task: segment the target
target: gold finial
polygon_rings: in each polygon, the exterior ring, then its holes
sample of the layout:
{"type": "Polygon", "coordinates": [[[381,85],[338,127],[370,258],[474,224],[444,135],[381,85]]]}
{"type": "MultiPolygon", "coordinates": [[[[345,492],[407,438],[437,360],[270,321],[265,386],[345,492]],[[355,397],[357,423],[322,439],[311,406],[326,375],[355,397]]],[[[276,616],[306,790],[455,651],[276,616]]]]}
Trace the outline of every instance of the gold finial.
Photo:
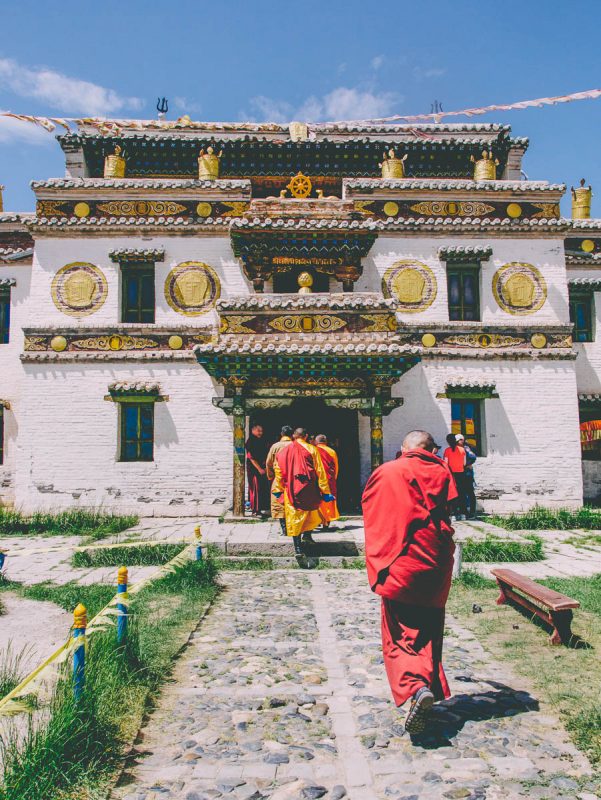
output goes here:
{"type": "Polygon", "coordinates": [[[128,584],[128,568],[125,566],[121,566],[118,570],[117,584],[128,584]]]}
{"type": "Polygon", "coordinates": [[[115,146],[114,154],[105,157],[104,166],[104,178],[120,178],[125,177],[126,165],[126,159],[121,155],[122,151],[122,147],[118,145],[115,146]]]}
{"type": "Polygon", "coordinates": [[[198,177],[202,180],[215,180],[219,178],[220,166],[220,159],[223,154],[223,150],[216,154],[213,147],[209,146],[205,153],[204,149],[201,149],[198,159],[198,177]]]}
{"type": "Polygon", "coordinates": [[[85,629],[87,625],[87,611],[85,606],[81,603],[76,606],[73,613],[74,615],[73,629],[85,629]]]}
{"type": "Polygon", "coordinates": [[[588,219],[591,215],[592,186],[585,187],[585,178],[582,178],[578,188],[571,187],[572,201],[572,219],[588,219]]]}
{"type": "Polygon", "coordinates": [[[405,177],[404,164],[407,158],[407,153],[401,158],[397,158],[395,151],[392,147],[388,152],[383,154],[383,161],[379,163],[382,173],[382,178],[389,179],[397,179],[405,177]]]}
{"type": "Polygon", "coordinates": [[[312,293],[312,287],[314,280],[312,276],[309,272],[304,271],[300,273],[297,279],[297,282],[300,287],[298,293],[301,294],[305,294],[312,293]]]}
{"type": "Polygon", "coordinates": [[[200,525],[199,525],[195,527],[194,531],[195,537],[198,541],[200,543],[202,539],[202,534],[200,525]]]}
{"type": "Polygon", "coordinates": [[[3,212],[3,194],[2,194],[5,187],[5,186],[0,184],[0,213],[3,212]]]}
{"type": "Polygon", "coordinates": [[[287,187],[290,191],[293,197],[299,199],[305,199],[311,194],[312,188],[312,183],[309,177],[299,171],[296,175],[292,177],[287,187]]]}
{"type": "Polygon", "coordinates": [[[474,173],[473,178],[475,181],[496,180],[496,168],[499,164],[498,159],[494,158],[491,151],[483,150],[480,159],[476,159],[473,155],[470,158],[471,162],[474,163],[474,173]]]}

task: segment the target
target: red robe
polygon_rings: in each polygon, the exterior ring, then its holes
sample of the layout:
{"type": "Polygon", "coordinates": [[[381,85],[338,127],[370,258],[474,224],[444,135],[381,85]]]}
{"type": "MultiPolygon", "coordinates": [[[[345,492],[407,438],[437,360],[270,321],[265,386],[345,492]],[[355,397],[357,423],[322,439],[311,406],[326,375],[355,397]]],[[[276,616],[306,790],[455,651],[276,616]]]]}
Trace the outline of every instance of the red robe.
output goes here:
{"type": "Polygon", "coordinates": [[[270,508],[270,496],[269,483],[265,474],[261,474],[256,468],[251,459],[255,461],[264,469],[269,445],[266,439],[257,437],[252,432],[245,444],[249,500],[252,513],[257,514],[270,508]]]}
{"type": "Polygon", "coordinates": [[[397,705],[401,705],[423,685],[429,686],[438,700],[450,695],[441,661],[444,609],[451,584],[454,546],[448,512],[448,503],[457,497],[455,483],[448,467],[440,458],[425,450],[416,449],[378,468],[368,480],[362,499],[364,516],[366,560],[369,582],[372,590],[382,597],[382,633],[384,660],[393,696],[397,705]]]}
{"type": "Polygon", "coordinates": [[[318,478],[311,452],[297,441],[293,441],[290,445],[282,449],[277,455],[277,459],[281,472],[282,480],[288,500],[294,508],[305,511],[310,511],[318,509],[321,502],[321,496],[318,482],[318,478]]]}

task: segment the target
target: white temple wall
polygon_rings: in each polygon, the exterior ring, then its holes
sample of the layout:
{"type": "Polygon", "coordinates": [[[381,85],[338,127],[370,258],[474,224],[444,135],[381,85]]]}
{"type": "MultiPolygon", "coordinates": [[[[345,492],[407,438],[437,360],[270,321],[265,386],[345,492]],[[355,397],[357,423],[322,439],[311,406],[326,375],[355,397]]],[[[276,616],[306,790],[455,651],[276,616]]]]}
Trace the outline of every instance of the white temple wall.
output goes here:
{"type": "Polygon", "coordinates": [[[221,285],[221,296],[249,293],[248,283],[231,249],[228,237],[155,236],[151,237],[88,237],[50,237],[37,239],[34,260],[32,290],[28,326],[98,327],[117,324],[120,319],[121,270],[119,264],[111,261],[109,254],[112,250],[123,248],[147,249],[165,247],[165,258],[155,264],[156,315],[155,326],[216,325],[218,319],[215,310],[196,316],[185,316],[173,310],[166,301],[164,289],[166,278],[172,268],[185,261],[200,261],[210,266],[217,272],[221,285]],[[108,282],[108,293],[104,304],[95,313],[82,317],[70,316],[58,309],[52,299],[51,286],[55,275],[61,267],[76,261],[89,262],[101,270],[108,282]]]}
{"type": "Polygon", "coordinates": [[[449,322],[448,306],[446,262],[440,260],[438,253],[441,247],[462,246],[492,246],[492,256],[481,264],[480,288],[481,320],[484,324],[530,325],[538,323],[567,323],[569,319],[564,249],[562,240],[517,238],[507,239],[493,237],[489,239],[462,237],[419,238],[415,236],[397,237],[380,235],[374,244],[369,254],[363,261],[363,275],[354,287],[356,291],[381,291],[383,277],[388,268],[400,260],[414,259],[426,264],[434,273],[437,283],[437,294],[431,306],[420,313],[399,312],[398,317],[405,323],[417,325],[449,322]],[[548,292],[547,300],[537,312],[523,316],[517,316],[504,311],[496,302],[493,292],[493,278],[496,271],[506,264],[517,261],[530,264],[538,269],[546,281],[548,292]]]}
{"type": "Polygon", "coordinates": [[[210,378],[196,362],[150,364],[26,364],[21,406],[19,440],[19,470],[16,485],[16,505],[26,511],[82,506],[107,508],[144,515],[219,515],[231,502],[232,470],[232,437],[231,418],[212,405],[211,398],[219,393],[210,378]],[[157,381],[168,401],[155,404],[155,445],[153,462],[118,462],[118,404],[104,399],[110,382],[117,381],[157,381]]]}
{"type": "Polygon", "coordinates": [[[17,441],[22,413],[21,386],[23,370],[20,358],[23,348],[23,337],[22,328],[26,323],[27,318],[26,305],[31,283],[31,265],[16,264],[10,265],[0,265],[0,278],[14,278],[17,284],[11,288],[11,312],[9,338],[8,344],[0,344],[0,401],[8,401],[10,408],[4,410],[4,463],[0,465],[0,503],[12,503],[14,496],[14,480],[16,467],[17,441]]]}
{"type": "Polygon", "coordinates": [[[581,505],[583,493],[574,361],[486,361],[466,360],[426,360],[409,371],[394,388],[393,394],[404,398],[404,404],[384,419],[384,460],[394,459],[405,433],[416,428],[429,430],[444,450],[451,425],[451,400],[436,395],[444,392],[447,380],[483,381],[495,383],[499,398],[482,400],[484,410],[482,418],[484,454],[476,463],[477,492],[482,507],[489,512],[506,512],[523,510],[535,505],[575,507],[581,505]]]}

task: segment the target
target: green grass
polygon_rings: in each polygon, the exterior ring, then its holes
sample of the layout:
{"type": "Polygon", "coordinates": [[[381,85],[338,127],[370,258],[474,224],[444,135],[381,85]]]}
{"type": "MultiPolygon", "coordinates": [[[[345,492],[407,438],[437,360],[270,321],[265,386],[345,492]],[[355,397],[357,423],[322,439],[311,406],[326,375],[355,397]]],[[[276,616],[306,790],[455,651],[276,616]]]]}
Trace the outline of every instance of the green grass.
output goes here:
{"type": "Polygon", "coordinates": [[[0,536],[39,535],[87,536],[95,540],[119,533],[138,523],[139,517],[132,515],[115,515],[99,511],[75,509],[56,513],[37,512],[31,515],[25,515],[18,511],[0,507],[0,536]]]}
{"type": "Polygon", "coordinates": [[[501,562],[525,562],[538,561],[544,559],[543,541],[538,537],[532,534],[526,543],[496,538],[492,536],[487,536],[482,540],[467,539],[463,546],[463,561],[468,562],[486,562],[490,563],[501,562]]]}
{"type": "Polygon", "coordinates": [[[40,601],[50,601],[67,611],[72,612],[79,603],[83,603],[87,610],[89,619],[97,613],[111,600],[115,593],[115,587],[101,584],[82,585],[71,583],[60,585],[45,582],[26,586],[21,588],[20,593],[30,599],[40,601]]]}
{"type": "MultiPolygon", "coordinates": [[[[90,640],[87,657],[85,694],[81,703],[74,704],[68,673],[59,683],[51,703],[49,719],[31,728],[25,739],[9,738],[0,743],[5,769],[4,776],[0,781],[0,800],[94,800],[105,796],[107,788],[113,780],[126,747],[134,738],[145,710],[171,671],[173,660],[198,622],[199,616],[218,591],[215,564],[207,560],[200,562],[189,562],[175,573],[153,583],[132,600],[127,645],[117,646],[114,629],[94,635],[90,640]]],[[[106,587],[77,587],[89,591],[88,602],[100,601],[101,593],[106,587]]],[[[53,598],[62,605],[73,602],[70,588],[62,595],[55,593],[53,598]]],[[[41,593],[49,600],[51,594],[46,587],[41,593]]]]}
{"type": "Polygon", "coordinates": [[[492,516],[487,518],[488,522],[510,530],[567,530],[572,529],[601,530],[601,509],[585,506],[578,510],[566,509],[551,509],[538,506],[522,514],[512,514],[505,516],[492,516]]]}
{"type": "Polygon", "coordinates": [[[569,544],[578,547],[601,546],[601,534],[589,533],[590,534],[579,535],[570,537],[563,541],[564,544],[569,544]]]}
{"type": "Polygon", "coordinates": [[[26,646],[16,653],[13,649],[11,640],[9,640],[7,645],[2,651],[0,657],[0,698],[2,698],[16,687],[26,675],[24,663],[30,654],[31,650],[31,646],[26,646]]]}
{"type": "Polygon", "coordinates": [[[601,768],[601,712],[599,708],[598,655],[601,649],[601,574],[590,578],[556,578],[539,581],[546,585],[579,600],[582,607],[574,612],[573,632],[591,646],[583,649],[550,645],[548,630],[510,605],[496,606],[498,592],[494,583],[473,573],[464,571],[460,578],[454,581],[447,609],[462,625],[472,630],[480,642],[500,661],[510,661],[512,669],[525,676],[534,688],[533,695],[549,704],[557,717],[564,724],[576,746],[585,752],[597,769],[601,768]],[[474,614],[472,608],[474,602],[482,607],[482,613],[474,614]]]}
{"type": "Polygon", "coordinates": [[[185,545],[181,543],[167,544],[162,543],[156,544],[150,542],[145,544],[133,544],[128,546],[91,548],[76,551],[71,558],[72,565],[76,567],[94,567],[117,566],[124,564],[128,566],[161,565],[168,562],[184,549],[185,545]]]}

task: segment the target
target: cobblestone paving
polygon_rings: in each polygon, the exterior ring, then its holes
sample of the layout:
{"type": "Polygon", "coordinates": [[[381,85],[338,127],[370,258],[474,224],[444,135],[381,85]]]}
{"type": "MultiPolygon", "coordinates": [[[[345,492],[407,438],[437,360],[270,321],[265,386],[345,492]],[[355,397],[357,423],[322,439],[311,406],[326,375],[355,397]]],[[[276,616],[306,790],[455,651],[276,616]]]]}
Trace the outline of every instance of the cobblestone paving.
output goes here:
{"type": "Polygon", "coordinates": [[[309,800],[323,797],[327,800],[395,800],[553,798],[596,798],[587,761],[572,747],[558,721],[505,666],[494,663],[475,638],[450,619],[445,660],[454,697],[436,708],[430,733],[412,741],[403,731],[402,715],[391,702],[380,653],[378,600],[368,592],[362,572],[279,572],[224,574],[225,589],[179,661],[174,678],[136,744],[135,757],[112,796],[121,800],[212,800],[219,797],[234,800],[309,800]]]}

